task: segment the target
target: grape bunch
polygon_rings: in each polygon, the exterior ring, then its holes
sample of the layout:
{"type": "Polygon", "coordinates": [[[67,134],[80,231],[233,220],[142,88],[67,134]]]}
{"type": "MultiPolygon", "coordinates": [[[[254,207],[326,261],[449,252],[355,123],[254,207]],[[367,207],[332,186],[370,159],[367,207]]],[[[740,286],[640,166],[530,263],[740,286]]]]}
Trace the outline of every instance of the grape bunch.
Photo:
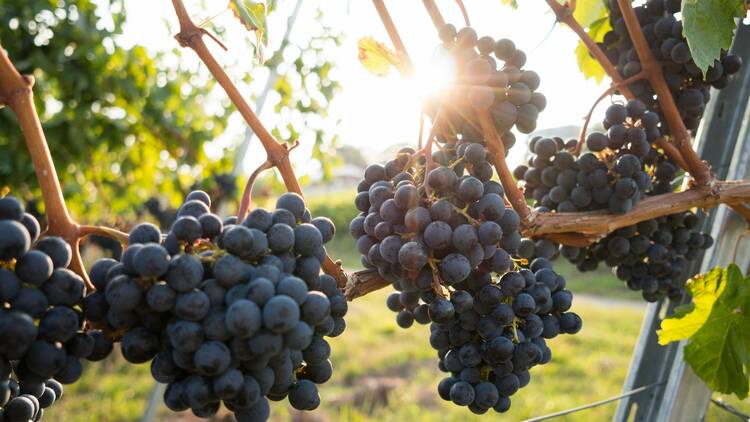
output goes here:
{"type": "Polygon", "coordinates": [[[701,251],[713,246],[713,239],[709,234],[701,232],[698,228],[700,218],[691,211],[687,211],[640,222],[635,225],[619,229],[587,248],[565,246],[561,247],[561,254],[576,265],[580,271],[594,271],[601,261],[612,267],[616,276],[632,290],[641,291],[645,300],[652,302],[668,297],[673,300],[679,300],[684,292],[685,276],[688,262],[699,258],[701,251]]]}
{"type": "Polygon", "coordinates": [[[106,357],[112,349],[112,342],[99,330],[93,330],[84,325],[80,309],[85,289],[84,281],[75,273],[67,269],[72,259],[72,251],[65,241],[58,237],[40,238],[40,226],[35,217],[25,212],[22,203],[12,196],[0,197],[0,421],[9,422],[41,421],[45,410],[63,396],[62,384],[71,384],[79,379],[83,370],[81,359],[97,361],[106,357]]]}
{"type": "MultiPolygon", "coordinates": [[[[742,61],[739,56],[722,51],[720,60],[716,60],[704,75],[694,61],[686,39],[683,34],[683,23],[676,18],[676,14],[680,12],[680,2],[665,0],[649,0],[643,5],[634,7],[643,32],[655,59],[661,63],[664,76],[686,127],[693,131],[697,129],[710,96],[709,89],[713,87],[719,89],[726,87],[730,76],[740,69],[742,61]]],[[[610,15],[609,19],[613,29],[605,35],[600,45],[610,60],[624,78],[632,77],[641,71],[641,64],[628,33],[616,0],[609,0],[610,15]]],[[[643,101],[651,110],[661,115],[655,92],[648,81],[642,80],[629,85],[633,94],[643,101]]],[[[662,126],[662,133],[669,133],[667,126],[662,126]]]]}
{"type": "Polygon", "coordinates": [[[217,413],[222,403],[241,421],[265,421],[269,416],[269,400],[287,399],[298,410],[313,410],[320,404],[317,386],[331,378],[330,346],[324,337],[338,337],[344,330],[348,305],[333,277],[319,274],[326,254],[324,245],[334,237],[334,224],[325,217],[312,218],[301,196],[288,192],[278,198],[275,211],[256,208],[241,223],[234,216],[223,220],[210,211],[211,199],[204,191],[193,191],[186,197],[168,234],[164,237],[156,226],[143,222],[132,229],[121,262],[104,258],[91,267],[91,278],[98,290],[86,298],[85,316],[121,334],[120,343],[123,356],[131,363],[150,362],[153,379],[168,384],[164,398],[167,407],[175,411],[191,410],[198,417],[207,418],[217,413]]]}
{"type": "Polygon", "coordinates": [[[529,133],[535,130],[538,115],[546,106],[546,97],[537,91],[540,84],[539,75],[534,71],[522,69],[526,62],[526,54],[509,39],[495,40],[490,36],[479,37],[473,28],[465,27],[457,31],[453,25],[447,24],[439,29],[439,36],[442,42],[436,53],[437,57],[449,57],[455,71],[455,87],[449,94],[441,93],[439,98],[433,98],[427,104],[428,113],[434,118],[441,102],[451,104],[444,107],[453,132],[442,136],[451,137],[462,135],[470,138],[481,139],[476,132],[479,125],[475,110],[489,110],[493,118],[497,131],[502,137],[506,148],[510,148],[516,140],[510,130],[514,125],[521,133],[529,133]],[[498,61],[503,61],[503,66],[499,68],[498,61]]]}
{"type": "Polygon", "coordinates": [[[657,114],[648,110],[642,101],[634,99],[624,104],[613,104],[607,108],[604,123],[607,133],[592,132],[587,136],[586,145],[589,151],[576,158],[572,151],[573,143],[565,144],[561,139],[535,137],[530,140],[529,148],[533,154],[528,161],[528,165],[521,165],[514,169],[514,176],[523,184],[525,197],[535,201],[538,210],[543,211],[573,212],[606,209],[613,213],[625,214],[646,195],[666,193],[672,191],[672,182],[677,176],[678,170],[674,163],[652,144],[659,136],[659,118],[657,114]]]}
{"type": "Polygon", "coordinates": [[[438,351],[439,369],[452,374],[439,384],[439,396],[480,414],[492,409],[498,412],[506,412],[510,405],[510,396],[529,382],[529,368],[549,362],[552,354],[545,341],[561,333],[574,334],[581,329],[581,318],[569,311],[573,296],[565,287],[565,279],[554,272],[549,260],[542,257],[534,260],[529,269],[519,269],[518,260],[513,258],[522,242],[519,230],[520,218],[514,210],[505,207],[503,186],[492,180],[492,167],[485,177],[475,173],[477,165],[485,162],[486,152],[480,143],[460,140],[432,155],[436,167],[429,166],[424,156],[416,158],[414,149],[403,148],[397,157],[384,165],[372,164],[365,170],[364,179],[359,185],[355,203],[360,213],[350,223],[350,232],[356,239],[363,266],[375,270],[397,290],[387,298],[387,307],[396,313],[397,325],[407,329],[415,323],[431,325],[430,343],[438,351]]]}
{"type": "MultiPolygon", "coordinates": [[[[357,248],[361,255],[363,267],[376,269],[383,278],[396,284],[398,289],[430,292],[437,277],[448,286],[463,282],[474,269],[482,268],[498,273],[507,272],[513,265],[510,255],[517,248],[521,238],[519,232],[520,217],[513,209],[506,209],[503,188],[499,183],[464,174],[464,167],[438,164],[424,176],[425,166],[406,168],[414,151],[405,147],[397,157],[384,165],[372,164],[365,171],[365,177],[359,186],[355,204],[360,213],[350,223],[350,232],[357,240],[357,248]]],[[[484,155],[484,148],[479,144],[472,144],[480,149],[484,155]]]]}
{"type": "Polygon", "coordinates": [[[579,316],[569,310],[572,303],[572,293],[565,289],[565,279],[553,271],[551,262],[545,258],[536,258],[527,269],[513,270],[505,273],[496,281],[489,272],[474,271],[468,279],[451,289],[450,298],[436,297],[428,303],[415,305],[415,300],[408,302],[409,295],[394,293],[388,297],[387,304],[392,311],[398,312],[398,322],[414,320],[407,316],[411,312],[421,324],[431,322],[430,344],[438,353],[440,370],[450,374],[438,384],[439,397],[461,406],[467,406],[475,414],[482,414],[491,409],[501,413],[510,409],[510,397],[530,382],[529,369],[550,362],[552,355],[546,341],[562,333],[575,334],[583,327],[579,316]]]}

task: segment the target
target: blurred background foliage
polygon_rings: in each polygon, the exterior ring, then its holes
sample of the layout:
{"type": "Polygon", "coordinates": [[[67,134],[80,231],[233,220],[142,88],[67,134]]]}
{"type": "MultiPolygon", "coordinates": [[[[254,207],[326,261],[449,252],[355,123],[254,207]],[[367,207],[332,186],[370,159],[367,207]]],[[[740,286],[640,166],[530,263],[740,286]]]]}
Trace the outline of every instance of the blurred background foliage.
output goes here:
{"type": "MultiPolygon", "coordinates": [[[[4,0],[0,12],[0,42],[21,73],[35,75],[35,100],[69,207],[76,218],[87,223],[98,222],[126,227],[137,218],[147,217],[168,224],[171,212],[189,190],[198,187],[208,190],[220,200],[234,200],[244,178],[241,160],[235,153],[243,139],[216,142],[226,129],[235,111],[215,82],[201,66],[187,68],[174,58],[193,51],[176,49],[155,54],[144,46],[125,44],[120,38],[126,19],[124,0],[4,0]]],[[[339,45],[340,36],[326,27],[309,37],[309,45],[296,45],[286,42],[263,64],[276,78],[271,87],[280,97],[273,107],[281,117],[271,129],[280,140],[294,142],[303,130],[312,130],[314,140],[313,155],[328,176],[336,160],[331,152],[337,137],[314,123],[326,117],[326,108],[340,87],[329,75],[332,66],[319,51],[329,42],[339,45]]],[[[24,141],[13,114],[8,108],[0,111],[0,187],[7,187],[43,212],[38,185],[24,141]]],[[[209,23],[208,28],[221,36],[225,30],[209,23]]],[[[244,75],[241,80],[248,84],[256,73],[244,75]]],[[[248,99],[252,104],[259,92],[252,92],[248,99]]],[[[272,189],[276,184],[271,180],[266,182],[272,189]]]]}

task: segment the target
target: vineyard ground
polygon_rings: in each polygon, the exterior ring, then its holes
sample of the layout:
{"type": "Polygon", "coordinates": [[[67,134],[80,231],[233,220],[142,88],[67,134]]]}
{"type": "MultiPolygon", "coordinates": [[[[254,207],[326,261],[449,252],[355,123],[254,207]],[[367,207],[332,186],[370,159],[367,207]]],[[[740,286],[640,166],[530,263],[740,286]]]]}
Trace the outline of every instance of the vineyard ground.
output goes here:
{"type": "MultiPolygon", "coordinates": [[[[334,378],[320,388],[325,399],[317,411],[304,415],[291,409],[286,401],[274,404],[271,421],[329,422],[338,421],[372,422],[381,421],[481,421],[485,419],[439,399],[434,391],[441,376],[435,369],[435,354],[427,342],[429,328],[424,326],[403,330],[396,325],[394,315],[384,305],[389,288],[356,300],[351,306],[345,335],[332,339],[334,378]]],[[[606,270],[581,274],[560,259],[557,264],[568,281],[568,285],[575,292],[574,309],[584,320],[584,329],[577,336],[562,336],[551,342],[555,363],[535,368],[532,373],[533,385],[516,396],[509,414],[503,420],[514,421],[562,410],[619,394],[640,329],[644,306],[637,293],[629,291],[606,270]]],[[[51,409],[48,418],[69,422],[99,421],[103,422],[138,421],[143,413],[153,384],[148,365],[128,365],[117,352],[106,361],[89,365],[80,382],[66,389],[66,397],[51,409]]],[[[309,199],[314,215],[327,215],[334,219],[339,231],[329,250],[332,256],[348,264],[347,270],[354,268],[359,258],[346,229],[353,210],[351,193],[309,199]]],[[[576,421],[585,418],[598,421],[610,420],[617,405],[610,404],[557,420],[576,421]]],[[[165,422],[197,422],[201,420],[185,413],[173,414],[161,406],[157,420],[165,422]]],[[[734,421],[733,417],[712,406],[707,421],[734,421]]],[[[745,412],[750,412],[750,401],[740,402],[729,397],[722,398],[745,412]]],[[[214,420],[231,421],[231,416],[214,420]]]]}

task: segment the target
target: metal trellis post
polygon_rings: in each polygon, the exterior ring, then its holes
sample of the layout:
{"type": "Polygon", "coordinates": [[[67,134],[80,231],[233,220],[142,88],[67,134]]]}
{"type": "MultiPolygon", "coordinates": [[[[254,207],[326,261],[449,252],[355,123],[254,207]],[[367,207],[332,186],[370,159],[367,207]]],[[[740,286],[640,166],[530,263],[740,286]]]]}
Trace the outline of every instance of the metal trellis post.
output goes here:
{"type": "MultiPolygon", "coordinates": [[[[639,394],[626,397],[619,404],[613,420],[619,422],[632,421],[700,421],[704,419],[710,401],[711,391],[695,374],[683,360],[685,341],[660,347],[656,333],[663,317],[678,304],[662,301],[648,306],[635,352],[622,391],[629,391],[642,386],[665,380],[664,385],[639,394]]],[[[719,179],[746,179],[750,177],[750,112],[748,101],[750,94],[750,26],[740,24],[732,51],[742,57],[744,65],[726,88],[720,91],[712,90],[712,97],[706,109],[704,120],[697,136],[696,144],[701,157],[709,163],[719,179]]],[[[750,254],[735,252],[750,245],[750,239],[747,235],[747,224],[741,217],[725,206],[721,206],[705,216],[702,228],[713,236],[715,243],[704,255],[702,262],[695,262],[689,269],[691,275],[702,272],[716,266],[724,266],[734,261],[745,271],[750,261],[750,254]]]]}

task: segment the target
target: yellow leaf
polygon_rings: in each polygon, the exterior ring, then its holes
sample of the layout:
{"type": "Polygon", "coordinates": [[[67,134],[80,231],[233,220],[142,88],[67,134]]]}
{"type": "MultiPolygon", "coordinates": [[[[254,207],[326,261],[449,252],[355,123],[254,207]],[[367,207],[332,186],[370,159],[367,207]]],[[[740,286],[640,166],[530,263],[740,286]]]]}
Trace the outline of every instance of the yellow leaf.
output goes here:
{"type": "MultiPolygon", "coordinates": [[[[606,74],[604,69],[595,58],[592,57],[584,43],[580,40],[575,50],[576,57],[579,67],[585,78],[594,78],[599,84],[606,74]]],[[[599,42],[603,39],[604,35],[611,30],[608,18],[605,17],[595,21],[590,25],[588,33],[594,41],[599,42]]]]}
{"type": "Polygon", "coordinates": [[[661,329],[657,331],[660,345],[665,345],[671,342],[690,338],[694,334],[701,328],[709,317],[712,307],[726,286],[727,271],[720,268],[716,268],[707,273],[696,276],[686,283],[686,287],[693,299],[691,304],[677,309],[674,315],[661,321],[661,329]]]}
{"type": "Polygon", "coordinates": [[[382,77],[388,74],[392,66],[397,66],[400,62],[396,53],[391,50],[382,43],[377,41],[371,37],[366,37],[358,40],[358,57],[365,69],[374,74],[382,77]]]}
{"type": "Polygon", "coordinates": [[[602,18],[608,16],[608,11],[603,1],[601,0],[577,0],[576,7],[573,15],[576,20],[582,27],[586,28],[596,21],[602,18]]]}

